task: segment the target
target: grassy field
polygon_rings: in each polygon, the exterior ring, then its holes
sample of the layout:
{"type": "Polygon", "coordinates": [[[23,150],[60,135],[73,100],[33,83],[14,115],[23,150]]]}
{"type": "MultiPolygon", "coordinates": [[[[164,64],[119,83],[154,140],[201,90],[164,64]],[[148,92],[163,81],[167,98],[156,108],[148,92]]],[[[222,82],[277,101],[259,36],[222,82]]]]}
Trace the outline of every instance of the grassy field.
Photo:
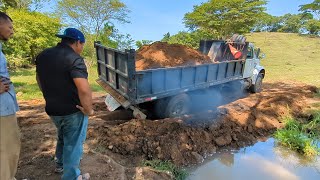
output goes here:
{"type": "Polygon", "coordinates": [[[320,88],[320,37],[315,37],[301,36],[297,34],[289,33],[270,33],[265,32],[261,33],[254,33],[246,35],[248,41],[254,42],[256,46],[261,48],[262,52],[267,56],[262,60],[262,64],[266,67],[266,75],[265,80],[270,82],[279,81],[283,82],[288,81],[296,81],[314,85],[320,88]]]}
{"type": "MultiPolygon", "coordinates": [[[[17,92],[18,99],[22,100],[37,99],[42,98],[42,94],[38,87],[36,80],[35,73],[35,68],[30,68],[32,69],[23,69],[10,72],[11,78],[11,79],[14,83],[16,92],[17,92]]],[[[99,91],[103,92],[103,90],[95,81],[98,77],[97,71],[96,67],[93,67],[89,69],[89,82],[93,91],[95,92],[99,92],[99,91]]]]}
{"type": "MultiPolygon", "coordinates": [[[[266,75],[265,80],[269,82],[279,81],[283,82],[290,81],[296,81],[314,85],[320,88],[320,38],[308,37],[290,33],[267,33],[254,33],[246,35],[248,40],[255,43],[257,47],[261,48],[262,52],[266,54],[266,58],[262,59],[262,65],[264,65],[266,69],[266,75]]],[[[15,85],[17,92],[21,92],[18,99],[29,99],[42,98],[42,95],[38,88],[35,78],[35,68],[18,70],[14,72],[11,72],[11,78],[15,85]]],[[[89,81],[92,87],[93,91],[103,91],[95,81],[97,78],[97,72],[96,67],[89,68],[89,81]]]]}

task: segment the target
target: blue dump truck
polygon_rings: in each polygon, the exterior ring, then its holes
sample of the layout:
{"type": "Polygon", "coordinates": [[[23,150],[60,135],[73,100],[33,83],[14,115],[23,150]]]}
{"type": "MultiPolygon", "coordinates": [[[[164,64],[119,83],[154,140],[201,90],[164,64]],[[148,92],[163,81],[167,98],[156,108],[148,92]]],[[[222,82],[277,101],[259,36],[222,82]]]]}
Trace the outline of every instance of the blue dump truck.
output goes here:
{"type": "MultiPolygon", "coordinates": [[[[192,103],[189,95],[193,92],[202,90],[231,83],[239,80],[244,87],[254,93],[262,91],[262,81],[265,75],[265,69],[261,66],[259,57],[260,49],[254,47],[253,43],[243,42],[232,42],[217,40],[205,40],[200,42],[199,51],[208,56],[212,59],[212,63],[198,65],[163,68],[151,69],[136,71],[135,64],[135,57],[136,53],[134,49],[122,51],[106,47],[97,42],[94,44],[97,56],[98,73],[99,77],[97,80],[98,84],[104,88],[107,92],[105,102],[109,111],[113,111],[121,106],[127,109],[132,108],[134,117],[144,119],[149,114],[155,115],[160,118],[181,116],[188,113],[192,103]],[[235,49],[242,53],[235,60],[235,49]]],[[[209,100],[214,102],[214,99],[209,100]]]]}

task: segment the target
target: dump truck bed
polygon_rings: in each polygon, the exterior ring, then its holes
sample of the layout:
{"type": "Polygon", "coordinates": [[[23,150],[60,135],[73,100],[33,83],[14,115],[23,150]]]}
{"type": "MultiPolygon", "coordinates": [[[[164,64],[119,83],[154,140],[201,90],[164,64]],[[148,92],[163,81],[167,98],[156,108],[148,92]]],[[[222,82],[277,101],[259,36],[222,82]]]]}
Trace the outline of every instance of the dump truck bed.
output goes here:
{"type": "MultiPolygon", "coordinates": [[[[186,66],[165,68],[151,69],[140,71],[136,71],[135,66],[135,50],[131,50],[121,51],[105,47],[99,44],[94,44],[97,52],[98,68],[98,74],[99,76],[98,83],[122,105],[126,106],[129,104],[134,105],[167,97],[182,93],[199,89],[207,88],[216,84],[220,84],[239,79],[242,79],[244,64],[244,60],[236,60],[214,63],[190,66],[186,66]]],[[[203,50],[208,52],[208,48],[204,46],[203,50]]]]}
{"type": "Polygon", "coordinates": [[[191,66],[170,68],[153,69],[142,71],[136,72],[136,85],[137,89],[136,96],[136,103],[141,103],[150,99],[153,100],[175,95],[181,93],[209,87],[214,85],[223,83],[242,78],[243,61],[233,61],[231,62],[225,62],[213,64],[207,64],[191,66]]]}

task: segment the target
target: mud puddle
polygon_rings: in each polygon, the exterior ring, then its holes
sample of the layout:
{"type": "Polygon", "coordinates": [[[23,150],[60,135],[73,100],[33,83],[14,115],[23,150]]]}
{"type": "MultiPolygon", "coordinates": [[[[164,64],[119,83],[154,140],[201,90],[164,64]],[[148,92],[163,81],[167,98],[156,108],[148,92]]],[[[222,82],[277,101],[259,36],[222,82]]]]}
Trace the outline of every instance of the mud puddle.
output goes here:
{"type": "Polygon", "coordinates": [[[320,179],[320,156],[314,159],[307,159],[296,153],[286,148],[277,145],[274,139],[270,138],[265,142],[259,142],[252,146],[243,148],[238,151],[230,151],[218,153],[212,157],[207,159],[204,163],[196,168],[191,168],[188,180],[208,180],[214,179],[221,180],[219,179],[230,180],[248,179],[271,180],[297,180],[301,179],[316,180],[320,179]]]}

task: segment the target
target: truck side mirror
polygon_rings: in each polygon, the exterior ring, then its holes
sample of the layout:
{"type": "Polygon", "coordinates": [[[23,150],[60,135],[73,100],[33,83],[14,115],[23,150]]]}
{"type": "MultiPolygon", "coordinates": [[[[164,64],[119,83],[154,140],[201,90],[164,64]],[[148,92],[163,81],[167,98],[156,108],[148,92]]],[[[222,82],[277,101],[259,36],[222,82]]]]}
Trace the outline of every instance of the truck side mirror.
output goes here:
{"type": "Polygon", "coordinates": [[[258,58],[260,53],[260,48],[258,48],[256,54],[257,59],[258,58]]]}
{"type": "Polygon", "coordinates": [[[261,50],[260,52],[260,48],[259,47],[256,51],[256,57],[260,59],[261,59],[265,58],[265,54],[263,53],[260,54],[261,50]]]}

